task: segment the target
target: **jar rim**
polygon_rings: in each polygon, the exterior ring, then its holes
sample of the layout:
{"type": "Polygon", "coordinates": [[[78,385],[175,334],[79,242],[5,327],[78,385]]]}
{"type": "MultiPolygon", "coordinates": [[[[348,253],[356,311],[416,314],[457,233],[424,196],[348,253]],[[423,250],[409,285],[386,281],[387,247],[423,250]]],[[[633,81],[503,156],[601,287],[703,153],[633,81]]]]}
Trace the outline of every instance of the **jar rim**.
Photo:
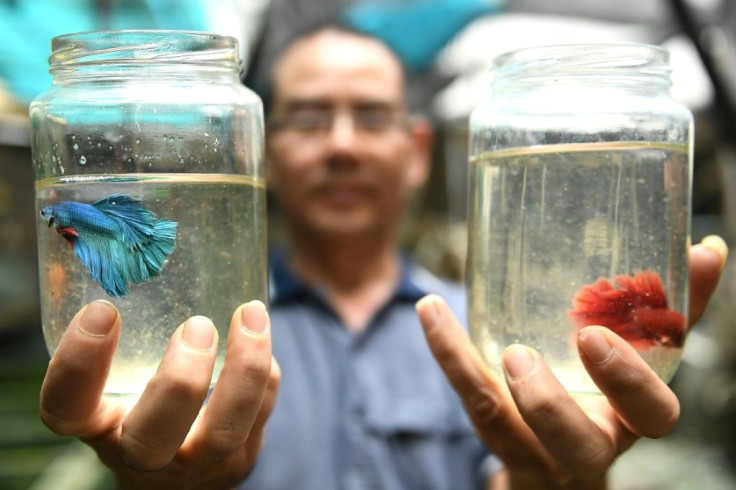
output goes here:
{"type": "Polygon", "coordinates": [[[238,41],[232,37],[209,32],[174,30],[151,30],[138,29],[128,30],[83,31],[55,36],[51,41],[52,53],[49,58],[50,70],[65,69],[95,65],[156,64],[193,64],[216,65],[242,70],[242,63],[238,51],[238,41]]]}
{"type": "Polygon", "coordinates": [[[650,44],[626,42],[613,42],[609,43],[588,43],[544,45],[521,48],[498,55],[493,60],[491,70],[495,77],[520,77],[544,74],[575,74],[608,73],[635,70],[642,74],[659,75],[668,77],[670,73],[669,58],[669,51],[664,48],[650,44]]]}

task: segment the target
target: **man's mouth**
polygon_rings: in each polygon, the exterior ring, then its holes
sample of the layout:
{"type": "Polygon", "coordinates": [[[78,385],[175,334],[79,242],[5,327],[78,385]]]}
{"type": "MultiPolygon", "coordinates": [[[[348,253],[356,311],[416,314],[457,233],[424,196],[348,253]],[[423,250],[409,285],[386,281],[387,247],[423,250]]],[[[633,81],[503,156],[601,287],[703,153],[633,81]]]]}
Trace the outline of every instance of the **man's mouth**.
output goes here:
{"type": "Polygon", "coordinates": [[[331,183],[321,187],[320,193],[332,202],[341,205],[353,205],[365,199],[369,194],[367,186],[353,183],[331,183]]]}

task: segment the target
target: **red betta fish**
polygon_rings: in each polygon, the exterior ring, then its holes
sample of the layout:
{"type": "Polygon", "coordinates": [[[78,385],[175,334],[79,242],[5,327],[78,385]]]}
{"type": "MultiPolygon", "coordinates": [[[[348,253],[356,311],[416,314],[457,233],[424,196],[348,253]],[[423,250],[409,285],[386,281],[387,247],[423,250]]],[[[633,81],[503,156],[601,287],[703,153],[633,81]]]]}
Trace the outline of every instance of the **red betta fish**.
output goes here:
{"type": "Polygon", "coordinates": [[[651,270],[636,272],[633,276],[621,275],[615,278],[612,284],[609,280],[601,278],[593,284],[583,286],[573,297],[573,309],[567,312],[580,329],[594,324],[607,327],[636,347],[642,350],[655,345],[670,347],[683,347],[686,325],[685,317],[681,313],[668,308],[666,294],[660,276],[651,270]]]}

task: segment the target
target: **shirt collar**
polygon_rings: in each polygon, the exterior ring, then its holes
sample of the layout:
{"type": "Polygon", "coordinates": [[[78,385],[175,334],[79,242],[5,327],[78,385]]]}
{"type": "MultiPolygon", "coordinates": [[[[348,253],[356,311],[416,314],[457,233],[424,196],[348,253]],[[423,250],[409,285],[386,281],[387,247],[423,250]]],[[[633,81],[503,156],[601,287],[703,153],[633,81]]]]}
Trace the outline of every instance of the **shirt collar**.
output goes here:
{"type": "MultiPolygon", "coordinates": [[[[294,275],[288,267],[288,253],[282,250],[270,253],[270,300],[272,304],[284,303],[296,299],[315,294],[314,288],[294,275]]],[[[413,263],[406,253],[402,253],[400,258],[402,267],[401,276],[392,297],[394,299],[410,301],[417,301],[428,293],[419,286],[412,276],[415,268],[413,263]]]]}

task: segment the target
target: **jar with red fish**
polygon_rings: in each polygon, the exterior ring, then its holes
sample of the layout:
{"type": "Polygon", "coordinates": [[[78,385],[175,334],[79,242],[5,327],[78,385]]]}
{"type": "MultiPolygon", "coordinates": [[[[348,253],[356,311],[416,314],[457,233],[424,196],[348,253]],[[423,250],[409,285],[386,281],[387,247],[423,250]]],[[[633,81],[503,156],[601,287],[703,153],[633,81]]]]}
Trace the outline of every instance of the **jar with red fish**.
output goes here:
{"type": "Polygon", "coordinates": [[[688,274],[687,251],[690,240],[693,120],[689,109],[672,98],[668,51],[655,46],[636,44],[539,46],[504,54],[493,60],[491,94],[470,116],[469,240],[467,270],[469,321],[472,339],[489,365],[500,374],[503,349],[516,342],[538,349],[565,387],[572,393],[598,393],[581,363],[575,344],[577,331],[592,324],[607,327],[632,344],[664,381],[671,379],[679,363],[686,334],[688,307],[688,274]]]}

